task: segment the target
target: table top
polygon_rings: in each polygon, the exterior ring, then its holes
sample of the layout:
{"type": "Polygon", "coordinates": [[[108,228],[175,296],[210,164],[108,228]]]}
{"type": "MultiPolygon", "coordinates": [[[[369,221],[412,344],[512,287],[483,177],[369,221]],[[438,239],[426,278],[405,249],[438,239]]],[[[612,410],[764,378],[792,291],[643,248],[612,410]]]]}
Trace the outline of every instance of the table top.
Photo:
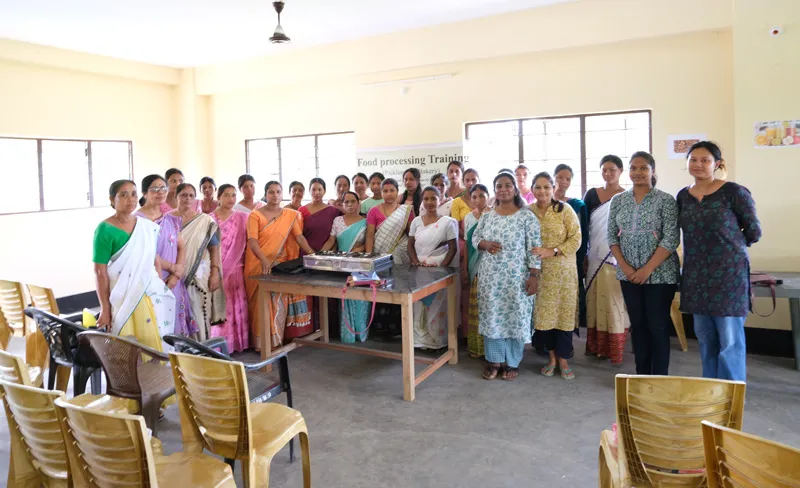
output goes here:
{"type": "MultiPolygon", "coordinates": [[[[379,273],[380,278],[393,278],[392,286],[378,289],[391,293],[408,294],[413,294],[427,287],[459,274],[459,269],[450,267],[416,267],[405,265],[395,265],[389,270],[379,273]]],[[[302,273],[294,274],[287,274],[276,272],[270,275],[264,275],[252,276],[248,278],[265,282],[330,287],[341,289],[344,285],[349,273],[332,272],[306,269],[302,273]]]]}
{"type": "MultiPolygon", "coordinates": [[[[783,281],[783,284],[775,286],[775,293],[777,298],[800,298],[800,273],[794,272],[767,272],[767,273],[783,281]]],[[[769,287],[754,286],[752,288],[755,296],[760,297],[771,297],[771,292],[769,287]]]]}

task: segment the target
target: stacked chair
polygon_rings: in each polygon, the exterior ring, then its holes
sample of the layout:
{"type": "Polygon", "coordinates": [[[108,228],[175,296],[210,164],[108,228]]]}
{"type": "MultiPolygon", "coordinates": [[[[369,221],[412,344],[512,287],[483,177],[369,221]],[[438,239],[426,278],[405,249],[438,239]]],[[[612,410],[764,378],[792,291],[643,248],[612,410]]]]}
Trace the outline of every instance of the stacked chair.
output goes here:
{"type": "Polygon", "coordinates": [[[654,376],[616,375],[616,443],[613,431],[602,431],[598,462],[600,487],[706,487],[706,462],[701,421],[706,420],[731,429],[741,430],[746,383],[740,382],[699,378],[654,376]]]}

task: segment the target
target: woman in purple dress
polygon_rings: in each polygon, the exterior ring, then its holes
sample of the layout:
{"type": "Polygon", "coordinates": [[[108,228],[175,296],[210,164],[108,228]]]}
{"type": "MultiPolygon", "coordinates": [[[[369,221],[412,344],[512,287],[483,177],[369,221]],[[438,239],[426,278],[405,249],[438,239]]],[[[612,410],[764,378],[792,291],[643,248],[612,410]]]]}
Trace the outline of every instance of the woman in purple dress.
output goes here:
{"type": "Polygon", "coordinates": [[[160,229],[157,246],[157,256],[159,257],[162,271],[161,277],[172,291],[176,299],[176,316],[174,333],[178,335],[189,336],[198,333],[198,327],[192,316],[188,294],[182,279],[185,271],[184,264],[184,249],[183,242],[179,235],[181,228],[181,218],[161,211],[161,207],[165,202],[168,189],[166,181],[160,175],[149,175],[142,180],[141,190],[143,195],[139,202],[141,207],[137,215],[148,219],[159,225],[160,229]]]}
{"type": "MultiPolygon", "coordinates": [[[[326,182],[321,178],[314,178],[310,181],[309,188],[312,199],[311,203],[300,207],[299,211],[302,216],[303,224],[303,234],[311,248],[315,251],[321,250],[331,234],[334,219],[342,214],[336,207],[325,203],[323,199],[326,192],[326,182]]],[[[319,299],[312,297],[307,297],[308,308],[312,313],[312,330],[317,329],[319,325],[319,299]]],[[[338,307],[330,307],[329,316],[338,323],[338,307]]],[[[287,338],[290,332],[287,328],[287,338]]]]}

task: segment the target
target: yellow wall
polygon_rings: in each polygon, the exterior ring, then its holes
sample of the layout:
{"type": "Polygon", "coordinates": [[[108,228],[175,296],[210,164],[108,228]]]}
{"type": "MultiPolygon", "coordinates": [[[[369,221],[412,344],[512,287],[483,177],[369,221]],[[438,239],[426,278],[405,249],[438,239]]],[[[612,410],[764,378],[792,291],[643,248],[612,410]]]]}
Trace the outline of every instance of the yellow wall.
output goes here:
{"type": "Polygon", "coordinates": [[[457,73],[453,78],[413,84],[404,96],[401,91],[402,85],[362,86],[355,80],[230,93],[211,96],[214,173],[226,181],[232,181],[244,168],[244,140],[248,138],[355,130],[357,146],[363,148],[457,141],[462,139],[464,122],[507,118],[640,109],[653,109],[653,147],[662,188],[672,193],[689,183],[684,162],[666,159],[666,138],[668,134],[702,132],[708,134],[725,147],[728,158],[734,161],[733,126],[732,42],[730,32],[724,31],[693,34],[539,53],[428,67],[396,73],[395,78],[400,79],[435,73],[457,73]]]}
{"type": "MultiPolygon", "coordinates": [[[[46,137],[133,140],[134,173],[137,180],[152,172],[161,173],[173,164],[176,144],[176,114],[175,89],[172,85],[89,73],[85,71],[71,71],[0,60],[0,136],[46,137]]],[[[3,279],[15,279],[53,287],[57,296],[94,290],[91,258],[92,236],[97,223],[111,214],[111,208],[105,208],[0,216],[0,227],[4,236],[0,241],[0,273],[3,279]]]]}

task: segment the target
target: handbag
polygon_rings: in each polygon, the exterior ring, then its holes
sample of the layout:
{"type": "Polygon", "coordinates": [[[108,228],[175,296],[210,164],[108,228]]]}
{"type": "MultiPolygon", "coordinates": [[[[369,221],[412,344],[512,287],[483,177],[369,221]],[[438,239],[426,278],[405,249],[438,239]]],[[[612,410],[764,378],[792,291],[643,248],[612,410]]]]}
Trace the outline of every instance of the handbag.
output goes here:
{"type": "Polygon", "coordinates": [[[753,312],[762,317],[769,317],[776,311],[776,292],[775,287],[782,284],[784,281],[766,273],[758,272],[750,272],[749,276],[751,288],[751,300],[754,298],[753,287],[769,287],[770,289],[772,301],[772,310],[768,315],[763,315],[751,308],[753,312]]]}

